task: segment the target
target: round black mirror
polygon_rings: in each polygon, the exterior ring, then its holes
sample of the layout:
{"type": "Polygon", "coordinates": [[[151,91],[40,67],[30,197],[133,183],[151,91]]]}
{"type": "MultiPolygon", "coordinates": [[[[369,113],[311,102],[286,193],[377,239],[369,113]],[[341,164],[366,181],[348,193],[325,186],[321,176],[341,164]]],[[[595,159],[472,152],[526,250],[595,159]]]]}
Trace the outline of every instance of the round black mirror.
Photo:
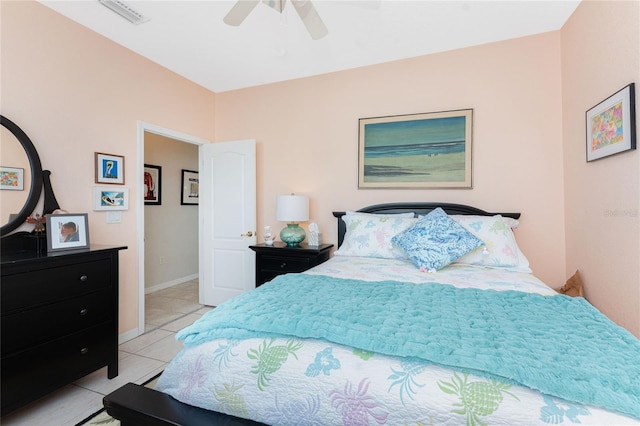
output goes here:
{"type": "Polygon", "coordinates": [[[1,142],[1,149],[3,154],[0,166],[3,181],[2,186],[3,196],[0,235],[4,236],[22,225],[34,210],[39,200],[43,185],[43,173],[39,156],[32,142],[22,129],[13,122],[0,114],[0,123],[8,132],[3,131],[1,142]],[[15,185],[17,189],[10,188],[15,185]]]}

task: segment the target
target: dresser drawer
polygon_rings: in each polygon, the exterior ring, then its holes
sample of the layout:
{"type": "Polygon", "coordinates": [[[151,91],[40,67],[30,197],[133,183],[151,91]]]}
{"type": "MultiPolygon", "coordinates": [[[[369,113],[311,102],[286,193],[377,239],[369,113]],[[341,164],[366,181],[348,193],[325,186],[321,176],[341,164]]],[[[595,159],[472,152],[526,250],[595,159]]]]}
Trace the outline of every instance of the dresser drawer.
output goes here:
{"type": "Polygon", "coordinates": [[[307,257],[295,257],[273,256],[263,255],[261,258],[261,264],[260,266],[263,271],[270,271],[279,273],[302,272],[310,268],[310,259],[307,257]]]}
{"type": "Polygon", "coordinates": [[[1,379],[2,409],[3,413],[45,394],[67,383],[71,382],[104,366],[109,362],[106,353],[113,352],[113,358],[117,359],[117,336],[113,333],[114,323],[108,323],[66,337],[16,354],[8,357],[2,357],[2,375],[1,379]]]}
{"type": "Polygon", "coordinates": [[[79,297],[4,316],[1,323],[2,339],[1,351],[3,355],[9,354],[16,351],[42,342],[59,338],[110,320],[113,310],[112,294],[108,288],[100,291],[79,297]]]}
{"type": "Polygon", "coordinates": [[[107,288],[111,285],[111,265],[109,259],[97,260],[50,268],[34,270],[20,273],[3,275],[2,280],[2,297],[1,302],[2,316],[18,309],[22,310],[61,299],[74,297],[107,288]]]}

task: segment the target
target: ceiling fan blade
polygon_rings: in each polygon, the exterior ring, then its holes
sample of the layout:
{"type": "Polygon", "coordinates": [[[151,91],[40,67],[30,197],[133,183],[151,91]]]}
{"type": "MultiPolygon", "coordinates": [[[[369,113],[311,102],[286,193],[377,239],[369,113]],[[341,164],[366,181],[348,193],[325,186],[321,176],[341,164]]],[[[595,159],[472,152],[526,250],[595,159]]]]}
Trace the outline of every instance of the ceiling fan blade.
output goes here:
{"type": "Polygon", "coordinates": [[[236,3],[228,13],[222,20],[227,24],[233,26],[239,26],[250,13],[258,4],[260,0],[238,0],[236,3]]]}
{"type": "Polygon", "coordinates": [[[306,27],[313,40],[320,39],[328,34],[328,30],[310,0],[290,0],[299,16],[306,27]]]}

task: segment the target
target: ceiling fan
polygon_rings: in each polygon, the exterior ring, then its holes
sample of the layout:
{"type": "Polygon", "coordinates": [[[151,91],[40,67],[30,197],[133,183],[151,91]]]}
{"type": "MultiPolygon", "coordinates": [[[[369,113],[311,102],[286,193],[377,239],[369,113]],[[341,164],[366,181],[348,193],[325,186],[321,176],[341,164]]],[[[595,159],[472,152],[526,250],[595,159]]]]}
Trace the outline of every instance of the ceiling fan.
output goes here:
{"type": "MultiPolygon", "coordinates": [[[[316,40],[328,35],[328,30],[313,5],[311,0],[289,0],[304,24],[312,39],[316,40]]],[[[238,0],[236,3],[223,19],[226,24],[233,26],[239,26],[250,13],[260,2],[260,0],[238,0]]],[[[264,4],[281,13],[285,6],[286,0],[261,0],[264,4]]]]}

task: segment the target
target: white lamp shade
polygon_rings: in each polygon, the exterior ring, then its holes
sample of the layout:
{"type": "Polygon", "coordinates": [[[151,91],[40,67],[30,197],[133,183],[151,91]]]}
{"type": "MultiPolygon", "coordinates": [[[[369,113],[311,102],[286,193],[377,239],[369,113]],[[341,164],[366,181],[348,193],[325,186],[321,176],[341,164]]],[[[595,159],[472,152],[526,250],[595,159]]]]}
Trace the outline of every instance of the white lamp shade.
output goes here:
{"type": "Polygon", "coordinates": [[[277,197],[276,220],[283,222],[303,222],[309,220],[309,201],[308,197],[301,195],[295,195],[280,195],[277,197]]]}

